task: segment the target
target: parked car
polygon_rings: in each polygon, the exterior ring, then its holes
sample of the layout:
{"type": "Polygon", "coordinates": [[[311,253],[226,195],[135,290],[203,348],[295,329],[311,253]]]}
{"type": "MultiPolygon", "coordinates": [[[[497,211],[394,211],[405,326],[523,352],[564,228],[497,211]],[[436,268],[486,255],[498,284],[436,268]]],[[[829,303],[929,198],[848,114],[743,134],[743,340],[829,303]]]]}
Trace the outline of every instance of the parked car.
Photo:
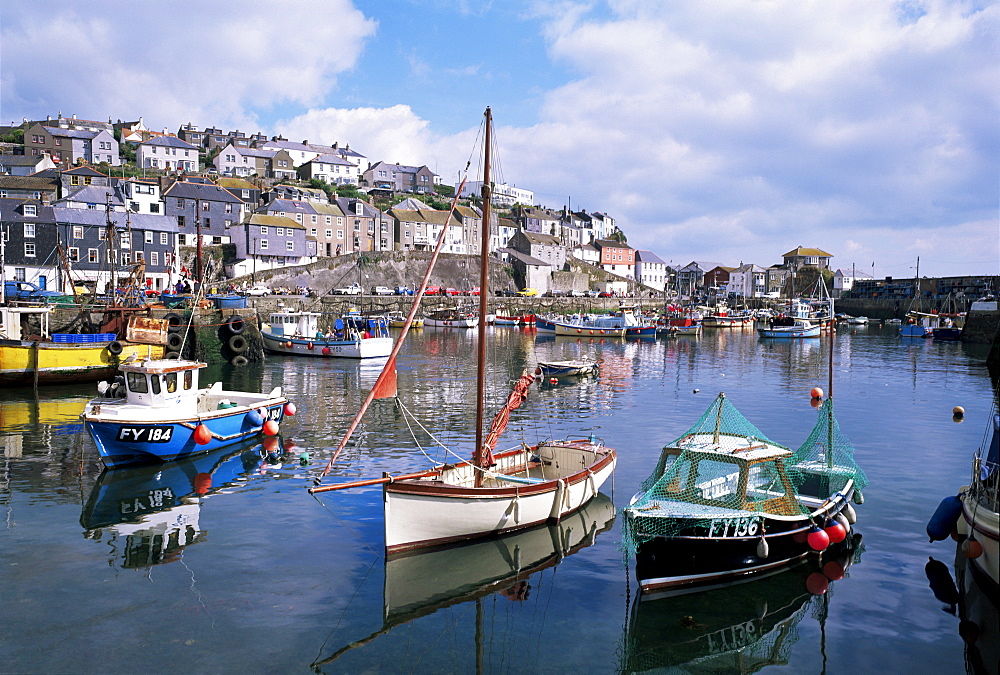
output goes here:
{"type": "Polygon", "coordinates": [[[437,286],[428,285],[425,290],[425,295],[441,295],[441,287],[437,286]]]}
{"type": "Polygon", "coordinates": [[[594,298],[599,296],[599,292],[596,290],[589,290],[585,292],[587,296],[590,297],[594,298]]]}
{"type": "Polygon", "coordinates": [[[448,287],[444,289],[442,294],[449,296],[456,296],[461,294],[456,288],[448,287]]]}
{"type": "Polygon", "coordinates": [[[571,290],[568,294],[572,297],[584,297],[588,294],[584,291],[580,290],[571,290]]]}
{"type": "Polygon", "coordinates": [[[363,295],[363,288],[358,283],[354,283],[349,286],[331,290],[331,294],[336,295],[363,295]]]}
{"type": "Polygon", "coordinates": [[[54,298],[63,296],[65,294],[55,291],[43,290],[34,283],[26,281],[4,281],[4,295],[7,300],[32,300],[43,301],[49,298],[54,298]]]}
{"type": "Polygon", "coordinates": [[[614,297],[614,294],[609,292],[604,291],[597,293],[597,297],[602,298],[607,298],[614,297]]]}
{"type": "Polygon", "coordinates": [[[393,295],[393,290],[385,286],[373,286],[372,289],[372,295],[384,296],[393,295]]]}
{"type": "Polygon", "coordinates": [[[514,297],[518,293],[511,289],[501,289],[495,293],[496,296],[507,297],[514,297]]]}
{"type": "Polygon", "coordinates": [[[412,289],[407,286],[404,285],[400,286],[396,286],[394,290],[395,295],[404,296],[412,296],[414,293],[413,289],[412,289]]]}
{"type": "Polygon", "coordinates": [[[480,287],[476,286],[469,290],[468,295],[473,296],[479,296],[480,294],[480,287]]]}
{"type": "Polygon", "coordinates": [[[525,288],[525,289],[518,291],[516,295],[524,297],[529,297],[538,296],[539,294],[538,290],[533,288],[525,288]]]}
{"type": "Polygon", "coordinates": [[[255,285],[246,291],[246,295],[260,297],[265,296],[273,294],[272,293],[271,289],[265,286],[261,285],[255,285]]]}

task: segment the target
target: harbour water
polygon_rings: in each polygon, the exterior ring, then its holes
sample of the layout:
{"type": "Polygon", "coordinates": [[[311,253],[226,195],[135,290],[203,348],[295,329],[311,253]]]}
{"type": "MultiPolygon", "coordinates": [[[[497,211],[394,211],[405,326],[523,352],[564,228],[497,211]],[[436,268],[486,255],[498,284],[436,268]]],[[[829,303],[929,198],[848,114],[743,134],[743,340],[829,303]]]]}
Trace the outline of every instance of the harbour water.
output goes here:
{"type": "MultiPolygon", "coordinates": [[[[619,468],[592,506],[561,524],[509,539],[385,562],[382,550],[381,489],[374,487],[309,496],[306,490],[331,454],[378,373],[378,365],[280,356],[245,368],[211,368],[202,381],[222,379],[227,389],[284,387],[298,414],[283,424],[281,447],[249,445],[198,460],[144,469],[103,473],[95,447],[76,419],[93,385],[42,389],[36,402],[30,389],[0,393],[0,446],[5,450],[0,480],[0,671],[7,673],[228,672],[615,673],[675,668],[680,672],[966,672],[966,663],[982,657],[960,637],[958,610],[932,593],[924,567],[932,556],[953,571],[954,542],[928,543],[923,527],[941,499],[965,484],[990,411],[992,388],[981,348],[900,337],[892,327],[841,327],[834,348],[834,391],[838,420],[870,482],[857,516],[863,551],[822,596],[809,593],[803,568],[734,587],[637,603],[633,573],[623,566],[617,514],[651,470],[661,447],[687,429],[722,390],[747,418],[776,442],[797,448],[813,426],[812,387],[828,388],[828,338],[791,342],[765,342],[750,330],[723,330],[659,341],[547,339],[515,328],[490,328],[487,410],[498,408],[517,374],[540,360],[594,358],[600,362],[600,377],[542,385],[514,415],[500,448],[547,439],[592,434],[619,450],[619,468]],[[962,424],[951,418],[956,404],[967,410],[962,424]]],[[[325,483],[418,470],[442,458],[441,445],[468,457],[474,437],[474,331],[425,328],[414,332],[398,361],[400,402],[377,401],[325,483]]],[[[995,609],[974,639],[997,643],[995,609]]]]}

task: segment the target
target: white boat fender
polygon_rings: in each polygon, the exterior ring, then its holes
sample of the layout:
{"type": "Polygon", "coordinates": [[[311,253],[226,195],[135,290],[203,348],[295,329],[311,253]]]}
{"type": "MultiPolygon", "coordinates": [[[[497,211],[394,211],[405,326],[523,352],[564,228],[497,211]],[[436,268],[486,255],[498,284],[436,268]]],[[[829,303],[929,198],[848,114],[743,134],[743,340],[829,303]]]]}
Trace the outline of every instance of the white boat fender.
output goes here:
{"type": "Polygon", "coordinates": [[[757,544],[756,551],[757,557],[761,559],[767,559],[769,556],[769,545],[764,536],[762,535],[759,539],[757,544]]]}
{"type": "Polygon", "coordinates": [[[851,533],[851,524],[847,517],[843,513],[839,513],[834,516],[834,520],[840,524],[848,535],[851,533]]]}
{"type": "Polygon", "coordinates": [[[857,520],[856,511],[850,503],[845,503],[843,510],[841,512],[845,517],[849,524],[853,525],[857,520]]]}
{"type": "Polygon", "coordinates": [[[860,505],[864,503],[864,495],[860,489],[855,489],[853,496],[853,500],[856,504],[860,505]]]}

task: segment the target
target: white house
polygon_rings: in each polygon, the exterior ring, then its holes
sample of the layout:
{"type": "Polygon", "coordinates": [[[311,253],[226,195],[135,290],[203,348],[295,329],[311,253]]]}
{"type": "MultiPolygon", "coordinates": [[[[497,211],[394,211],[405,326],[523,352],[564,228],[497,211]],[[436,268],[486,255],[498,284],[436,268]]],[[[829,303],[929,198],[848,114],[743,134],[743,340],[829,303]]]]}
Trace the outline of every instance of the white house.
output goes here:
{"type": "Polygon", "coordinates": [[[730,273],[729,280],[727,287],[728,292],[744,298],[752,298],[767,297],[767,282],[768,270],[758,265],[747,263],[741,265],[730,273]]]}
{"type": "Polygon", "coordinates": [[[158,136],[139,144],[136,153],[136,162],[139,167],[167,170],[181,170],[194,173],[199,170],[198,159],[198,149],[194,146],[173,136],[158,136]]]}
{"type": "Polygon", "coordinates": [[[837,269],[833,278],[833,294],[834,298],[842,297],[841,295],[852,290],[854,283],[858,280],[863,280],[872,279],[871,275],[854,269],[848,270],[837,269]]]}
{"type": "Polygon", "coordinates": [[[667,280],[667,264],[650,250],[636,250],[636,279],[639,284],[652,288],[658,291],[664,291],[667,280]]]}

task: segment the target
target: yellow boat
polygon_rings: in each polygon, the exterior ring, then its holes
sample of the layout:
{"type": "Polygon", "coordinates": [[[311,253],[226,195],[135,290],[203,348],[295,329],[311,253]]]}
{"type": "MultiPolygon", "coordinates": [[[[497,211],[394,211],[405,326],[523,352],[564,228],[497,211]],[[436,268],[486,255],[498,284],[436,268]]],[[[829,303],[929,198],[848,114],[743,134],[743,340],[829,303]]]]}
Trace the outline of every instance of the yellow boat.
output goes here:
{"type": "Polygon", "coordinates": [[[141,344],[113,338],[90,342],[56,342],[48,337],[48,314],[51,308],[33,307],[0,307],[0,385],[23,385],[97,381],[101,379],[113,377],[120,362],[146,357],[161,358],[165,355],[165,347],[160,344],[141,344]],[[23,335],[22,319],[31,314],[40,315],[41,335],[36,339],[23,339],[30,336],[23,335]]]}
{"type": "MultiPolygon", "coordinates": [[[[389,321],[389,326],[393,328],[402,328],[405,324],[406,316],[400,311],[392,311],[387,314],[389,321]]],[[[422,328],[424,325],[423,319],[419,317],[415,317],[411,325],[411,328],[422,328]]]]}

